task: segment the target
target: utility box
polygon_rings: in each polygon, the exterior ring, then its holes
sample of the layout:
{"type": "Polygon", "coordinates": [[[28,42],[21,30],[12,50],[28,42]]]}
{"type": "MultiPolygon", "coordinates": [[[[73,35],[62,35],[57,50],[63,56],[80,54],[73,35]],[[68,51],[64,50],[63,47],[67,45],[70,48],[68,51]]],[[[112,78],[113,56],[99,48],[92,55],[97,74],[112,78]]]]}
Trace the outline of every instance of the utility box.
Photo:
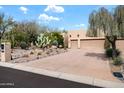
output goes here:
{"type": "Polygon", "coordinates": [[[4,42],[6,43],[1,43],[1,61],[3,62],[7,62],[11,60],[11,44],[8,42],[4,42]]]}

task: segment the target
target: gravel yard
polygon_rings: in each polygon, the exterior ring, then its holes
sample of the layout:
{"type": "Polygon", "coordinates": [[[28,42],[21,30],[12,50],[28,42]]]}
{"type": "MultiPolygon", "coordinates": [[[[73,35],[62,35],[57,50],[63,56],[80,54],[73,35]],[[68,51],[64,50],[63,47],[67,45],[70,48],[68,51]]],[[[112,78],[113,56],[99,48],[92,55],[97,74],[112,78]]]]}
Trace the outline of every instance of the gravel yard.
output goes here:
{"type": "Polygon", "coordinates": [[[67,50],[55,48],[57,49],[54,48],[53,50],[53,48],[47,49],[43,51],[42,49],[37,48],[35,49],[24,50],[20,49],[13,49],[12,52],[12,59],[14,59],[10,62],[17,63],[27,62],[31,61],[44,58],[47,57],[55,55],[62,53],[67,52],[67,50]]]}

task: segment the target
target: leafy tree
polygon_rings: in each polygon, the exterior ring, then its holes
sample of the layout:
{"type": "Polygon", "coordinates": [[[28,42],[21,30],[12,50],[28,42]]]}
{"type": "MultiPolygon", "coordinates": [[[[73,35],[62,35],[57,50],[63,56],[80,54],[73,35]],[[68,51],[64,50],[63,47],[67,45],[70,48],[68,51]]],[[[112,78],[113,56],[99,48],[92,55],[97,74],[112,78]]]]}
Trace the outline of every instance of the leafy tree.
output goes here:
{"type": "Polygon", "coordinates": [[[97,35],[97,31],[96,18],[96,11],[93,11],[89,16],[89,24],[90,24],[89,28],[90,30],[89,29],[87,34],[89,34],[91,36],[96,37],[97,35]],[[91,29],[92,31],[91,33],[90,31],[91,29]]]}
{"type": "Polygon", "coordinates": [[[117,38],[118,34],[117,36],[118,33],[117,30],[118,32],[117,27],[117,23],[115,21],[113,14],[103,7],[101,8],[100,9],[98,13],[100,18],[99,25],[100,23],[100,28],[104,33],[107,40],[108,40],[112,47],[113,51],[113,58],[115,58],[117,56],[116,51],[116,42],[117,38]]]}
{"type": "Polygon", "coordinates": [[[33,22],[24,21],[22,22],[18,23],[20,22],[16,23],[15,24],[11,31],[10,31],[6,33],[6,38],[5,36],[6,39],[11,41],[12,47],[15,47],[20,46],[21,41],[22,42],[26,42],[28,44],[26,45],[31,45],[32,42],[35,46],[35,42],[37,39],[39,28],[40,27],[37,23],[33,22]]]}
{"type": "Polygon", "coordinates": [[[39,28],[38,30],[39,26],[37,23],[33,22],[29,22],[25,24],[27,24],[26,28],[27,26],[26,32],[29,38],[29,43],[33,43],[35,46],[35,41],[36,41],[38,34],[38,32],[39,28]]]}
{"type": "Polygon", "coordinates": [[[14,22],[12,17],[8,17],[8,18],[3,14],[5,13],[0,13],[0,40],[3,38],[4,34],[6,31],[10,31],[12,29],[14,22]]]}
{"type": "Polygon", "coordinates": [[[90,31],[91,31],[90,34],[94,35],[92,36],[97,36],[96,33],[97,35],[97,31],[95,31],[99,29],[100,32],[102,32],[103,30],[104,34],[104,35],[107,40],[110,44],[112,48],[113,52],[113,57],[114,59],[117,55],[116,50],[116,41],[118,37],[123,37],[123,35],[122,34],[124,29],[122,28],[124,27],[120,27],[123,25],[123,21],[124,19],[122,19],[124,14],[123,15],[124,9],[122,6],[120,6],[116,8],[114,12],[113,14],[113,12],[109,12],[108,10],[103,7],[98,10],[100,11],[93,13],[95,12],[91,13],[91,15],[89,17],[90,31]],[[94,21],[95,19],[95,23],[94,21]]]}
{"type": "Polygon", "coordinates": [[[124,37],[124,5],[120,5],[115,8],[114,17],[118,27],[119,33],[119,37],[124,37]]]}
{"type": "Polygon", "coordinates": [[[18,31],[21,31],[26,33],[28,38],[28,42],[29,44],[33,43],[35,46],[35,42],[37,39],[38,34],[39,26],[36,22],[31,22],[23,21],[25,22],[17,23],[17,27],[16,27],[18,31]]]}
{"type": "Polygon", "coordinates": [[[62,37],[61,32],[51,32],[52,38],[53,43],[55,39],[58,43],[58,48],[60,44],[61,45],[64,47],[64,41],[63,43],[64,40],[63,35],[62,37]]]}

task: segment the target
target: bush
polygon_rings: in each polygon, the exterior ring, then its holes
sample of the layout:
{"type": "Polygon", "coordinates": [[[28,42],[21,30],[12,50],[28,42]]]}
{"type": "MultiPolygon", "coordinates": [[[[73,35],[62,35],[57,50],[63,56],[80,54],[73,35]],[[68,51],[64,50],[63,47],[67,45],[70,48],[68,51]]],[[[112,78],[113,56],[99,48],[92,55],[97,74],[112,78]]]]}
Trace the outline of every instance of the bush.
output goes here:
{"type": "Polygon", "coordinates": [[[53,44],[51,45],[58,46],[58,44],[57,40],[55,40],[51,43],[53,44]]]}
{"type": "Polygon", "coordinates": [[[32,50],[30,53],[31,55],[35,53],[33,52],[32,50]]]}
{"type": "Polygon", "coordinates": [[[117,56],[120,56],[121,52],[121,51],[118,50],[120,49],[116,49],[117,56]]]}
{"type": "MultiPolygon", "coordinates": [[[[106,49],[105,53],[107,57],[110,57],[108,58],[112,57],[112,48],[107,48],[109,49],[106,49]]],[[[116,50],[117,56],[119,56],[121,52],[117,49],[116,50]]]]}
{"type": "Polygon", "coordinates": [[[40,53],[39,51],[37,55],[42,55],[41,51],[40,53]]]}
{"type": "Polygon", "coordinates": [[[27,49],[28,48],[28,44],[25,42],[21,42],[20,45],[21,49],[27,49]]]}
{"type": "Polygon", "coordinates": [[[122,58],[120,57],[116,57],[115,59],[114,57],[113,64],[116,65],[121,65],[122,61],[122,58]]]}

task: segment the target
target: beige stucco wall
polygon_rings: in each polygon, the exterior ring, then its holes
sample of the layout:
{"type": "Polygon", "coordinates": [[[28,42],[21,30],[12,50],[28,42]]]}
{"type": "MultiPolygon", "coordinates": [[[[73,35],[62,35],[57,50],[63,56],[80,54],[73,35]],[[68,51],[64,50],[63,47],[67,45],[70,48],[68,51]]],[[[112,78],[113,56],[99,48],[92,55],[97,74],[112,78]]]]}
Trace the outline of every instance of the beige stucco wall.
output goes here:
{"type": "MultiPolygon", "coordinates": [[[[72,48],[71,49],[75,48],[79,48],[83,49],[86,48],[84,49],[88,48],[86,49],[92,49],[90,48],[94,49],[98,48],[96,49],[103,49],[104,51],[104,35],[101,37],[86,37],[86,31],[82,29],[78,29],[80,30],[74,30],[68,31],[67,35],[68,33],[68,48],[72,48]],[[79,34],[79,38],[78,36],[79,34]]],[[[117,45],[117,49],[118,48],[123,51],[124,51],[124,40],[117,40],[116,45],[117,45]]]]}
{"type": "Polygon", "coordinates": [[[117,40],[116,44],[118,49],[122,51],[124,51],[124,40],[117,40]]]}
{"type": "Polygon", "coordinates": [[[80,30],[72,30],[68,31],[68,38],[71,39],[78,39],[78,38],[82,39],[86,37],[86,31],[82,29],[78,29],[80,30]],[[71,34],[71,38],[70,36],[71,34]],[[78,36],[79,34],[79,38],[78,36]]]}
{"type": "Polygon", "coordinates": [[[70,31],[69,30],[67,34],[68,34],[68,48],[72,48],[72,47],[75,48],[75,46],[76,46],[77,48],[80,48],[80,39],[84,39],[86,37],[86,31],[82,29],[79,29],[79,30],[70,30],[70,31]],[[74,40],[77,40],[77,43],[76,42],[74,42],[74,40]],[[74,45],[75,43],[76,45],[74,45]],[[74,44],[73,43],[74,43],[74,44]],[[73,46],[72,46],[73,45],[73,46]],[[74,46],[74,47],[73,47],[74,46]]]}

